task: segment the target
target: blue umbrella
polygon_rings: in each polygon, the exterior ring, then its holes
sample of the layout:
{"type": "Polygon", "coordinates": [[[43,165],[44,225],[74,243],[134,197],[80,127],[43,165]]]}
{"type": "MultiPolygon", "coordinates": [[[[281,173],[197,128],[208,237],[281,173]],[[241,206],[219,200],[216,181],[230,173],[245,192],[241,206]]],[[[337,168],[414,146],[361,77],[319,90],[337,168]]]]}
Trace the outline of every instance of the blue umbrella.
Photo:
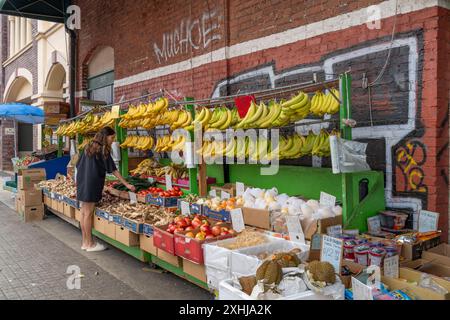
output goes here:
{"type": "Polygon", "coordinates": [[[0,118],[5,118],[14,120],[18,122],[26,123],[31,124],[39,124],[44,123],[45,114],[43,110],[38,107],[28,105],[20,103],[7,103],[5,104],[0,104],[0,118]]]}

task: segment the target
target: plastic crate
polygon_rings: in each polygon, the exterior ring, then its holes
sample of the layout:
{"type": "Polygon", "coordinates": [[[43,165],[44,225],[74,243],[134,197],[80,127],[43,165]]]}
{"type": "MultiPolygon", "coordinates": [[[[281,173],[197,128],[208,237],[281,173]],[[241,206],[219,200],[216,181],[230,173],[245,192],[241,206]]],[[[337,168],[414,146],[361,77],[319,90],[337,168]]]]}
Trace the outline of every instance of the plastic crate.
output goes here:
{"type": "Polygon", "coordinates": [[[163,225],[165,226],[158,227],[154,227],[154,231],[153,236],[154,246],[161,250],[162,250],[173,255],[175,255],[174,241],[174,235],[166,231],[168,225],[163,225]]]}

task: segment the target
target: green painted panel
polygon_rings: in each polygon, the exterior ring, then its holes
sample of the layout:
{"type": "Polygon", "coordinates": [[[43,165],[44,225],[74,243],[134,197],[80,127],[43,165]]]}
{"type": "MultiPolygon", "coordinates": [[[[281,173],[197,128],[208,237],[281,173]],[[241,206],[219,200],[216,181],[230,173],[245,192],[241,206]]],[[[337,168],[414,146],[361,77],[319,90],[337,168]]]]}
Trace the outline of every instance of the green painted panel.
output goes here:
{"type": "Polygon", "coordinates": [[[216,178],[216,183],[219,184],[224,184],[224,170],[223,165],[218,165],[214,164],[212,165],[207,165],[207,176],[210,177],[216,178]]]}

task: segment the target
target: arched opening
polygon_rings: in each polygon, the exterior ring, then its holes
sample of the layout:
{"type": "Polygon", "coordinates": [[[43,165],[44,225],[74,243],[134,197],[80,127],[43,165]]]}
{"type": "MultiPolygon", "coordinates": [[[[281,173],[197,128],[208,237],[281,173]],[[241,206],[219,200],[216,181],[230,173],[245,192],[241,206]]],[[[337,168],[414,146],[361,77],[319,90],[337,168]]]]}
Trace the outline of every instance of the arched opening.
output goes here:
{"type": "Polygon", "coordinates": [[[97,49],[86,64],[88,73],[87,76],[87,87],[88,99],[92,100],[105,102],[107,104],[113,103],[114,99],[114,49],[111,47],[102,47],[97,49]]]}
{"type": "Polygon", "coordinates": [[[51,68],[47,76],[47,77],[45,85],[45,90],[52,93],[56,94],[56,96],[63,98],[63,93],[64,85],[66,81],[66,72],[63,66],[59,63],[55,63],[51,68]]]}
{"type": "MultiPolygon", "coordinates": [[[[20,76],[15,78],[7,90],[5,96],[5,102],[18,102],[26,104],[31,104],[32,100],[31,98],[33,93],[32,84],[24,77],[20,76]]],[[[16,127],[17,145],[18,156],[22,156],[28,154],[32,152],[34,148],[33,140],[34,134],[33,129],[33,125],[30,124],[18,123],[16,127]]],[[[3,142],[5,142],[5,138],[4,136],[3,142]]]]}

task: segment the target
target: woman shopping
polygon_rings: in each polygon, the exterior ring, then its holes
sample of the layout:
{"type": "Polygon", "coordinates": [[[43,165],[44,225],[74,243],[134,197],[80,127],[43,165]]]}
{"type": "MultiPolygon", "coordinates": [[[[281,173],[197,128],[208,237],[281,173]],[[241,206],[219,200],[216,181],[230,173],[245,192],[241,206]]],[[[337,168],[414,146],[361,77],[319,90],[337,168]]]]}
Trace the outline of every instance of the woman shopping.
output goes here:
{"type": "Polygon", "coordinates": [[[111,146],[115,138],[115,131],[109,127],[105,127],[95,135],[94,139],[86,147],[77,164],[77,173],[76,177],[77,189],[77,200],[81,202],[81,219],[80,223],[82,232],[82,245],[81,249],[90,252],[101,251],[106,249],[104,245],[94,241],[92,235],[93,215],[95,206],[101,199],[105,181],[106,173],[112,173],[123,184],[131,191],[135,191],[135,187],[126,182],[117,169],[111,155],[111,146]]]}

